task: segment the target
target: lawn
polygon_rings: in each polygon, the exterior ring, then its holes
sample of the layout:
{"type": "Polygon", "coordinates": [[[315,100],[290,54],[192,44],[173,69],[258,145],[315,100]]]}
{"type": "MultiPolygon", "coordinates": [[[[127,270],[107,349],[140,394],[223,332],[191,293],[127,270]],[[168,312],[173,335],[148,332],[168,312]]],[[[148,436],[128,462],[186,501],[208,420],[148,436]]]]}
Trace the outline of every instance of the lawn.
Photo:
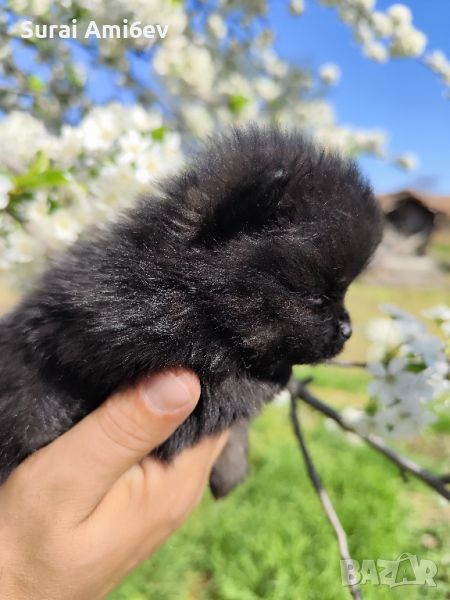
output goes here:
{"type": "Polygon", "coordinates": [[[448,272],[450,272],[450,228],[447,227],[446,229],[441,229],[433,238],[430,249],[431,254],[440,264],[442,268],[448,272]]]}

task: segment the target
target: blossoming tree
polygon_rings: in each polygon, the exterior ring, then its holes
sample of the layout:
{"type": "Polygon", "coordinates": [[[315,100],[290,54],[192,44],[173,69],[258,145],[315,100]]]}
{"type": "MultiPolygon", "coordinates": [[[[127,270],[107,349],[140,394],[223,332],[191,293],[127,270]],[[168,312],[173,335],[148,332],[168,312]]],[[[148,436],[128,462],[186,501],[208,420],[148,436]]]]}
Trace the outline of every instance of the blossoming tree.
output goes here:
{"type": "MultiPolygon", "coordinates": [[[[349,129],[336,123],[333,107],[324,94],[326,87],[337,83],[340,72],[336,65],[324,64],[316,75],[282,60],[274,50],[273,35],[266,22],[267,0],[188,2],[173,0],[94,2],[90,0],[51,2],[47,0],[9,0],[0,18],[0,108],[7,116],[0,121],[2,145],[0,152],[0,269],[22,275],[38,268],[56,250],[73,241],[87,224],[104,220],[120,206],[128,204],[144,187],[148,188],[165,170],[177,168],[184,148],[196,137],[205,135],[215,127],[257,119],[297,125],[311,130],[324,145],[355,155],[366,152],[408,168],[415,165],[413,155],[389,156],[384,131],[349,129]],[[168,27],[168,34],[154,45],[145,37],[93,39],[82,36],[90,24],[161,23],[168,27]],[[23,39],[24,23],[31,19],[40,28],[55,23],[77,23],[77,40],[37,37],[23,39]],[[95,107],[87,73],[108,76],[111,101],[95,107]],[[24,54],[30,57],[26,69],[21,60],[24,54]],[[142,64],[149,76],[143,81],[142,64]]],[[[450,64],[440,51],[427,52],[427,37],[414,27],[411,13],[405,5],[395,4],[385,12],[375,11],[375,0],[321,0],[321,4],[334,8],[361,44],[365,56],[380,62],[395,57],[415,58],[436,71],[445,85],[450,84],[450,64]]],[[[290,12],[299,16],[306,6],[303,0],[289,2],[290,12]]]]}

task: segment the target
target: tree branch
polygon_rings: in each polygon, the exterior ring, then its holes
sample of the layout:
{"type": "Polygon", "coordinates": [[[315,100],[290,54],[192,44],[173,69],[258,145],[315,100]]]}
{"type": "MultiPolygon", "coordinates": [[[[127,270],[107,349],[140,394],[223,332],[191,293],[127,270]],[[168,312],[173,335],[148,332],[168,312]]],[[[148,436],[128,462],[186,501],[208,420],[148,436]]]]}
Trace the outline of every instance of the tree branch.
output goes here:
{"type": "Polygon", "coordinates": [[[447,477],[442,478],[430,472],[411,460],[402,456],[387,446],[381,438],[372,434],[363,435],[346,423],[340,413],[314,396],[306,387],[304,382],[291,378],[288,388],[293,398],[299,398],[310,406],[333,420],[343,429],[356,434],[374,448],[398,466],[404,472],[410,473],[440,494],[441,496],[450,501],[450,490],[446,487],[447,477]]]}
{"type": "MultiPolygon", "coordinates": [[[[328,520],[332,526],[336,536],[341,557],[345,561],[352,560],[350,554],[346,534],[332,503],[323,485],[319,475],[314,465],[310,454],[306,445],[305,439],[301,427],[297,408],[297,399],[292,395],[291,402],[291,418],[295,435],[300,447],[307,470],[308,475],[318,495],[328,520]]],[[[349,589],[354,600],[362,600],[363,596],[357,583],[349,583],[349,589]]]]}

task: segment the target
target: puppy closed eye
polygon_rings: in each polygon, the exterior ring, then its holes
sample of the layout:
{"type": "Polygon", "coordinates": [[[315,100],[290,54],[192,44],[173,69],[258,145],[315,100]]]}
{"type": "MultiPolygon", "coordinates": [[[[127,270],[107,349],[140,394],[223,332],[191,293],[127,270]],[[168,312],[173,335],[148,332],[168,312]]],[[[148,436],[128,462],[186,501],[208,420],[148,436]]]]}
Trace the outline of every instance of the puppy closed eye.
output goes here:
{"type": "Polygon", "coordinates": [[[309,308],[315,309],[319,309],[325,306],[328,299],[325,295],[319,293],[315,294],[309,295],[305,288],[298,287],[289,280],[284,279],[283,283],[284,287],[290,292],[295,294],[299,296],[304,305],[309,308]]]}
{"type": "Polygon", "coordinates": [[[319,309],[325,306],[327,298],[325,296],[321,295],[315,295],[317,296],[312,296],[305,298],[305,303],[308,307],[313,308],[319,309]]]}

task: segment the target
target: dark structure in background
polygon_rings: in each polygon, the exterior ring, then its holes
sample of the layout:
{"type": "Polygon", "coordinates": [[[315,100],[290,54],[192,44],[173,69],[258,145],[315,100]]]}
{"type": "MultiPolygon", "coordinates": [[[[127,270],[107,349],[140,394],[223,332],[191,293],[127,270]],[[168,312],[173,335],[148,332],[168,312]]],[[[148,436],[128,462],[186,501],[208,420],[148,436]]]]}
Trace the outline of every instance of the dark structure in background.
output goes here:
{"type": "Polygon", "coordinates": [[[450,196],[438,196],[414,190],[405,189],[395,193],[383,195],[378,197],[385,215],[388,227],[404,238],[410,238],[415,237],[416,241],[413,247],[413,253],[419,255],[425,254],[432,235],[436,228],[447,225],[450,218],[450,196]]]}

